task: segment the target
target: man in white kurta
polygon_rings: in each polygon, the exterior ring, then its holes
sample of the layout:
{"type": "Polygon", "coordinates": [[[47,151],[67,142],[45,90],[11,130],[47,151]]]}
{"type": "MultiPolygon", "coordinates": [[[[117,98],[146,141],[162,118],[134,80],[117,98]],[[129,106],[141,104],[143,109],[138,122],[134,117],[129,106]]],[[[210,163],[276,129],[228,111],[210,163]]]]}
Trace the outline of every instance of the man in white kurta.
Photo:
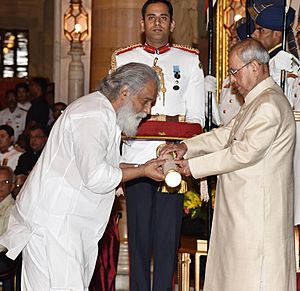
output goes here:
{"type": "Polygon", "coordinates": [[[69,106],[55,124],[52,130],[44,150],[17,198],[16,206],[13,208],[7,232],[1,237],[0,243],[8,248],[7,256],[14,259],[23,249],[22,280],[22,291],[32,291],[67,290],[78,291],[88,290],[89,283],[92,276],[98,249],[97,244],[103,233],[107,224],[115,195],[115,189],[122,181],[137,177],[157,175],[156,180],[163,179],[163,175],[158,170],[158,161],[136,167],[128,165],[126,169],[121,169],[119,165],[120,156],[119,151],[121,130],[125,131],[127,124],[119,124],[119,117],[126,104],[130,104],[131,112],[138,124],[140,120],[139,116],[144,116],[150,113],[151,106],[155,101],[159,84],[156,74],[149,66],[138,64],[130,64],[121,68],[114,73],[104,78],[99,88],[102,93],[98,91],[78,99],[69,106]],[[137,79],[134,87],[131,79],[137,79]]]}
{"type": "Polygon", "coordinates": [[[291,106],[279,87],[268,74],[268,53],[256,40],[248,39],[236,45],[229,56],[230,78],[246,101],[237,115],[228,125],[185,141],[179,145],[167,146],[169,151],[177,151],[178,157],[185,155],[186,160],[178,161],[183,173],[198,178],[213,175],[219,175],[210,244],[205,276],[204,291],[296,291],[293,226],[293,156],[295,140],[295,123],[291,106]]]}

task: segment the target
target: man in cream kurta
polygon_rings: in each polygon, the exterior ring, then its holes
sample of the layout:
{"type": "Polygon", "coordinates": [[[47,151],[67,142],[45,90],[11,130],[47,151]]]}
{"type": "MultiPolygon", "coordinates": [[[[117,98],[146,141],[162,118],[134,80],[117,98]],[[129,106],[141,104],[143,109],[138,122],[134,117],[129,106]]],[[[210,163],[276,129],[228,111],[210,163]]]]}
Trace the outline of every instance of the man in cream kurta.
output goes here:
{"type": "Polygon", "coordinates": [[[229,55],[230,78],[246,101],[237,116],[228,125],[185,141],[179,145],[168,145],[162,154],[175,150],[179,158],[184,155],[185,160],[178,161],[182,173],[197,178],[219,174],[210,245],[203,291],[292,291],[296,290],[293,227],[293,155],[295,140],[295,123],[291,106],[279,87],[268,74],[268,54],[261,44],[251,38],[236,45],[229,55]]]}
{"type": "Polygon", "coordinates": [[[7,256],[14,259],[22,251],[23,258],[22,271],[22,291],[42,291],[57,290],[80,291],[87,290],[93,273],[98,250],[97,245],[106,227],[114,199],[116,187],[123,181],[142,176],[148,176],[160,181],[164,178],[158,167],[162,161],[153,161],[148,164],[137,167],[128,164],[121,169],[119,165],[120,155],[119,151],[121,130],[126,134],[129,129],[128,125],[133,119],[135,128],[143,117],[150,113],[151,106],[155,101],[158,90],[159,81],[155,72],[146,65],[132,63],[120,68],[112,74],[105,77],[101,83],[98,91],[78,99],[70,105],[56,122],[52,130],[44,150],[17,198],[16,206],[13,208],[7,232],[1,237],[0,243],[8,248],[7,256]],[[119,122],[126,119],[126,123],[119,122]]]}

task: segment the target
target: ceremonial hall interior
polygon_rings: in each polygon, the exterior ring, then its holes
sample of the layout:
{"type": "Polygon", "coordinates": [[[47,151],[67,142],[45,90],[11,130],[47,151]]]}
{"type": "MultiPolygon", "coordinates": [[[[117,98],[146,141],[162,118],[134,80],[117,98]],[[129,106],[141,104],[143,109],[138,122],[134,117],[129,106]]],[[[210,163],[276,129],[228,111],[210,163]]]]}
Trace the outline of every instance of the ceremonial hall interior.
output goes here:
{"type": "MultiPolygon", "coordinates": [[[[30,84],[34,78],[44,78],[47,82],[46,99],[51,110],[53,110],[52,123],[56,120],[54,116],[55,106],[66,106],[81,97],[95,91],[99,81],[109,73],[112,67],[112,56],[117,49],[124,48],[130,49],[136,44],[143,44],[145,40],[140,28],[141,9],[146,0],[0,0],[0,58],[0,123],[1,113],[8,105],[8,92],[17,90],[19,84],[30,84]]],[[[236,24],[241,18],[249,18],[246,7],[251,5],[252,0],[170,0],[174,10],[175,29],[171,34],[170,44],[175,44],[186,50],[198,50],[204,76],[214,76],[216,88],[214,94],[217,104],[219,104],[222,85],[228,74],[228,59],[230,43],[234,36],[236,24]]],[[[184,205],[182,211],[182,223],[175,271],[173,281],[173,290],[186,291],[190,290],[201,291],[204,286],[206,258],[208,253],[216,190],[217,176],[211,176],[205,181],[208,191],[209,201],[202,201],[199,188],[200,180],[189,181],[191,188],[184,194],[184,205]]],[[[122,195],[115,198],[113,209],[114,217],[114,235],[105,237],[110,253],[110,261],[106,264],[115,264],[112,285],[108,287],[90,288],[91,291],[103,290],[108,291],[118,290],[122,291],[129,290],[129,261],[126,202],[122,195]]],[[[21,290],[19,285],[21,269],[21,260],[18,260],[12,270],[0,270],[0,290],[21,290]],[[12,283],[10,287],[4,287],[3,282],[8,280],[12,283]]],[[[208,114],[204,131],[210,131],[217,127],[212,118],[211,99],[208,103],[208,114]]],[[[299,239],[297,226],[295,229],[295,249],[296,273],[300,272],[299,265],[299,239]]],[[[299,3],[295,3],[296,14],[298,18],[299,3]]],[[[111,270],[102,272],[99,276],[106,276],[111,270]]],[[[296,121],[300,121],[300,114],[295,113],[296,121]]],[[[1,159],[1,166],[6,166],[5,159],[1,159]]],[[[297,287],[300,291],[300,274],[297,287]]],[[[228,109],[222,108],[224,114],[228,109]]],[[[62,113],[64,109],[58,109],[62,113]]],[[[23,145],[18,143],[18,147],[23,145]]]]}

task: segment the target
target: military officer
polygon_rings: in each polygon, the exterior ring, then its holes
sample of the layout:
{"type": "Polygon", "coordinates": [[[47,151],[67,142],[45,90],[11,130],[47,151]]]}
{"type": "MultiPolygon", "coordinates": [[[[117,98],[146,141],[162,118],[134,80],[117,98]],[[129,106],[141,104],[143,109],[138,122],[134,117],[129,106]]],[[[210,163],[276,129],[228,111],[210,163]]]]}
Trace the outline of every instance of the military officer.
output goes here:
{"type": "MultiPolygon", "coordinates": [[[[170,33],[175,29],[175,23],[173,19],[173,9],[171,3],[166,0],[147,0],[142,9],[141,31],[145,34],[146,42],[118,50],[112,55],[112,70],[131,61],[144,63],[154,68],[159,76],[161,85],[160,93],[152,110],[151,120],[170,121],[185,121],[197,123],[204,127],[205,121],[205,113],[204,76],[200,61],[198,51],[184,46],[171,45],[169,41],[170,33]]],[[[150,265],[152,254],[154,267],[152,291],[171,290],[176,261],[176,255],[180,234],[183,204],[183,194],[162,192],[155,181],[148,179],[138,179],[126,184],[127,221],[130,259],[130,291],[150,290],[151,286],[150,275],[150,265]]],[[[139,164],[149,159],[156,157],[156,149],[163,142],[157,138],[151,140],[128,140],[123,147],[123,161],[139,164]]]]}

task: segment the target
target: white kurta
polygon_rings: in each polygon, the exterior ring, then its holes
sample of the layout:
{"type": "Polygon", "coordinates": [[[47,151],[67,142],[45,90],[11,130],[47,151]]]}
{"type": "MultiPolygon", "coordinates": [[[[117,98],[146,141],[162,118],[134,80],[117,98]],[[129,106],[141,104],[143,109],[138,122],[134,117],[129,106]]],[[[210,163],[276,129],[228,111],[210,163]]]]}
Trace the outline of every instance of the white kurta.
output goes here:
{"type": "Polygon", "coordinates": [[[255,87],[245,98],[245,102],[235,119],[226,127],[222,127],[186,141],[188,148],[186,156],[189,160],[190,169],[195,178],[219,174],[210,245],[206,270],[204,291],[295,291],[296,287],[295,278],[295,266],[293,224],[293,156],[295,140],[295,123],[292,110],[281,90],[272,79],[268,78],[255,87]]]}
{"type": "MultiPolygon", "coordinates": [[[[27,248],[27,243],[31,241],[31,237],[40,238],[40,251],[46,255],[46,266],[50,282],[41,283],[43,287],[50,283],[51,290],[87,290],[93,271],[98,249],[97,244],[103,233],[107,224],[115,195],[115,189],[121,181],[122,173],[119,167],[119,160],[120,130],[116,124],[116,114],[110,102],[98,91],[78,99],[69,106],[55,124],[43,152],[19,194],[9,222],[8,230],[0,239],[0,243],[8,248],[8,257],[15,258],[25,247],[25,251],[30,252],[27,248]]],[[[30,278],[34,281],[38,282],[40,278],[30,278]]],[[[39,286],[39,291],[47,290],[47,286],[42,290],[39,286]]],[[[24,262],[25,268],[28,262],[24,262]]]]}

